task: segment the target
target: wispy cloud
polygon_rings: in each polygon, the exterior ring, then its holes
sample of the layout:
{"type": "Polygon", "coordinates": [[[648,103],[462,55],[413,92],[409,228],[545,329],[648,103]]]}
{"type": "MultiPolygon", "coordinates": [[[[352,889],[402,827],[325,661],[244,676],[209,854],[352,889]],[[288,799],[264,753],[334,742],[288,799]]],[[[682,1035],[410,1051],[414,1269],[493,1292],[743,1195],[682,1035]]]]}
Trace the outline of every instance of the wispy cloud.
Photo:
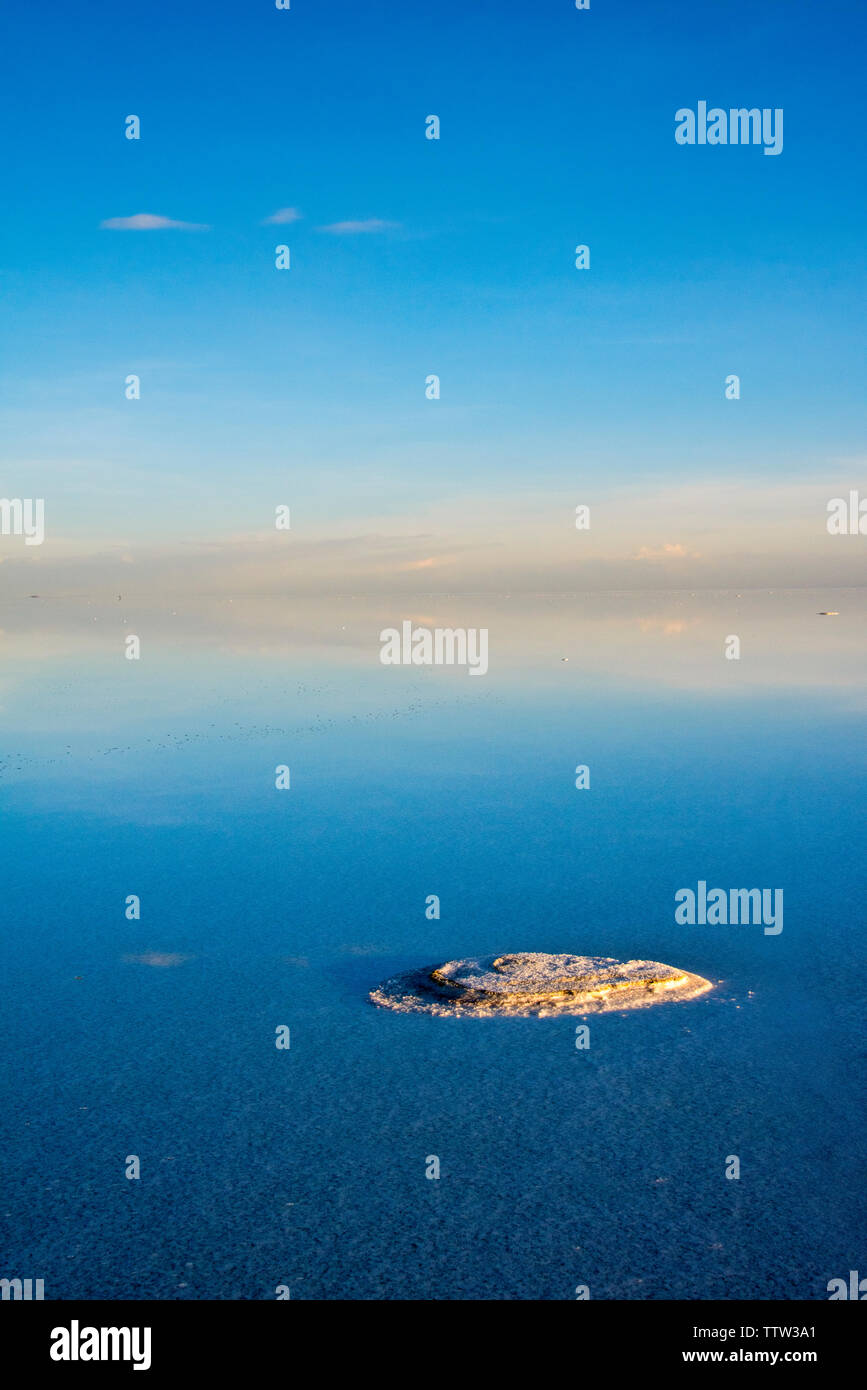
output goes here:
{"type": "Polygon", "coordinates": [[[293,207],[286,207],[279,209],[263,220],[262,225],[279,224],[285,224],[300,220],[303,216],[299,210],[293,207]]]}
{"type": "Polygon", "coordinates": [[[196,224],[172,219],[148,213],[139,213],[128,217],[122,217],[110,218],[101,222],[100,227],[104,229],[117,230],[152,230],[175,229],[189,231],[210,230],[205,224],[196,224]]]}
{"type": "MultiPolygon", "coordinates": [[[[34,611],[40,607],[28,594],[114,592],[136,591],[176,601],[179,590],[234,598],[284,593],[304,594],[473,592],[546,593],[582,590],[777,588],[789,586],[795,573],[800,586],[852,587],[863,583],[863,555],[826,532],[827,474],[779,481],[728,473],[687,481],[622,479],[593,493],[591,531],[575,532],[572,487],[532,497],[524,487],[491,495],[455,481],[446,494],[421,506],[407,504],[383,516],[371,498],[370,511],[313,509],[303,531],[293,526],[291,574],[287,574],[287,533],[277,532],[239,490],[237,510],[201,514],[192,530],[188,518],[196,515],[201,496],[188,472],[166,466],[160,476],[178,504],[170,517],[154,498],[152,467],[84,458],[77,460],[72,484],[69,459],[61,455],[40,461],[40,490],[63,501],[63,523],[43,547],[23,548],[19,538],[0,537],[4,593],[13,592],[34,611]]],[[[7,461],[8,492],[22,492],[34,464],[30,457],[7,461]]],[[[843,603],[829,600],[815,608],[843,608],[843,603]]],[[[347,476],[335,467],[328,481],[347,476]]],[[[0,621],[9,630],[5,608],[0,621]]]]}
{"type": "Polygon", "coordinates": [[[382,232],[398,228],[400,224],[394,222],[374,218],[366,220],[344,221],[319,227],[318,230],[340,235],[349,235],[382,232]]]}
{"type": "Polygon", "coordinates": [[[433,568],[453,563],[456,557],[453,555],[430,556],[420,560],[415,560],[397,567],[400,569],[405,570],[421,570],[433,568]]]}

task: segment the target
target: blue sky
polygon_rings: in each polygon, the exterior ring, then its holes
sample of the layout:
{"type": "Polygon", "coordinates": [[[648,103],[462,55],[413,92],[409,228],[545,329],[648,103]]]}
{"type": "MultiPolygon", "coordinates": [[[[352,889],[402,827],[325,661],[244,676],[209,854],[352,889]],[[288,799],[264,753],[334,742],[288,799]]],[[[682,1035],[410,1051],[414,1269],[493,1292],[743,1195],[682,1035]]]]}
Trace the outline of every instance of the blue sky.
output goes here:
{"type": "Polygon", "coordinates": [[[286,501],[311,540],[383,526],[429,534],[444,507],[456,533],[505,507],[499,538],[517,526],[525,500],[560,524],[565,507],[620,486],[636,503],[629,543],[641,537],[641,494],[723,484],[825,483],[828,496],[863,479],[863,52],[867,23],[861,3],[647,3],[594,0],[586,13],[560,3],[296,3],[283,13],[265,1],[18,7],[5,15],[1,83],[6,213],[0,233],[3,495],[46,496],[55,538],[130,549],[172,536],[205,542],[255,532],[286,501]],[[759,147],[685,148],[674,143],[674,112],[699,101],[785,109],[784,153],[768,159],[759,147]],[[205,226],[207,230],[107,230],[99,224],[141,212],[205,226]],[[322,231],[330,224],[372,220],[389,225],[365,232],[322,231]],[[742,400],[726,402],[722,384],[730,371],[741,375],[742,400]],[[141,375],[142,401],[123,399],[126,374],[141,375]],[[262,225],[285,206],[302,214],[289,226],[262,225]],[[575,271],[573,247],[591,245],[591,270],[575,271]],[[277,243],[291,245],[291,271],[273,268],[277,243]],[[424,116],[440,115],[442,139],[424,140],[424,116]],[[141,141],[123,138],[128,113],[142,118],[141,141]],[[427,373],[441,376],[442,399],[424,399],[427,373]]]}

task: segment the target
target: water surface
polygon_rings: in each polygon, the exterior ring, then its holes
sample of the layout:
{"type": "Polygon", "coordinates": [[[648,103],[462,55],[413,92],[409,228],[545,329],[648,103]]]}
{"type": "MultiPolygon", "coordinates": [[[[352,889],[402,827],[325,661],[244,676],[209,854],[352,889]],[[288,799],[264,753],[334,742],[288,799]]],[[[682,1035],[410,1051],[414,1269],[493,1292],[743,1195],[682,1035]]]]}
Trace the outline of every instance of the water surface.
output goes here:
{"type": "Polygon", "coordinates": [[[361,596],[300,604],[280,598],[149,607],[83,597],[8,600],[0,610],[4,1012],[9,1052],[3,1095],[4,1274],[45,1278],[47,1298],[271,1299],[282,1283],[299,1299],[568,1299],[585,1283],[594,1298],[827,1298],[826,1282],[864,1264],[863,718],[865,703],[862,593],[789,593],[432,597],[388,604],[361,596]],[[590,1050],[576,1051],[574,1018],[440,1018],[375,1010],[366,994],[387,975],[459,957],[517,950],[663,960],[715,981],[712,994],[644,1011],[592,1017],[590,1050]],[[378,632],[407,618],[429,624],[488,627],[490,672],[380,666],[378,632]],[[697,884],[785,889],[785,929],[676,925],[674,893],[697,884]],[[143,638],[139,663],[122,657],[130,630],[143,638]],[[741,662],[722,656],[729,633],[742,635],[741,662]],[[576,765],[591,767],[590,790],[575,789],[576,765]],[[275,790],[276,766],[290,766],[291,789],[275,790]],[[124,916],[129,894],[141,897],[141,920],[124,916]],[[140,1157],[141,1180],[126,1180],[125,1160],[140,1157]],[[740,1157],[741,1179],[724,1178],[728,1156],[740,1157]],[[279,1025],[290,1027],[290,1050],[274,1047],[279,1025]],[[430,1155],[440,1158],[440,1179],[424,1176],[430,1155]],[[431,894],[440,896],[440,919],[425,915],[431,894]]]}

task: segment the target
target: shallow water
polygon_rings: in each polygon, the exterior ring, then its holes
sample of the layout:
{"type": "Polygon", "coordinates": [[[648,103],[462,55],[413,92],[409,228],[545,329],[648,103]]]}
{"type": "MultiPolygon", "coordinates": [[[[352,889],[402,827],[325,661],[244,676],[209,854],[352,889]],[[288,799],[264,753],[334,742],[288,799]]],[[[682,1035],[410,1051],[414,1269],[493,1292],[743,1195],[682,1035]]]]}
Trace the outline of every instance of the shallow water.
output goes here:
{"type": "Polygon", "coordinates": [[[864,1265],[863,852],[864,596],[856,592],[409,598],[402,612],[358,596],[302,605],[277,600],[138,608],[77,598],[9,601],[2,609],[3,988],[9,1055],[3,1094],[4,1274],[45,1279],[47,1298],[269,1299],[283,1283],[295,1298],[569,1299],[585,1283],[593,1298],[826,1298],[827,1281],[864,1265]],[[575,1049],[575,1018],[434,1018],[372,1008],[367,992],[391,974],[463,956],[526,950],[660,960],[711,979],[715,990],[696,1000],[589,1018],[590,1049],[575,1049]],[[490,629],[490,672],[380,666],[378,631],[403,619],[490,629]],[[701,880],[716,887],[783,887],[785,927],[677,925],[674,893],[701,880]],[[142,661],[123,660],[123,633],[142,634],[142,661]],[[742,661],[724,661],[723,640],[741,633],[742,661]],[[591,767],[590,790],[575,789],[575,765],[591,767]],[[291,789],[274,789],[277,765],[291,767],[291,789]],[[128,894],[141,896],[141,920],[125,919],[128,894]],[[140,1156],[141,1180],[126,1180],[125,1159],[140,1156]],[[277,1026],[291,1028],[290,1049],[275,1048],[277,1026]],[[429,894],[441,897],[440,919],[425,916],[429,894]],[[729,1155],[740,1157],[741,1178],[725,1179],[729,1155]],[[424,1176],[435,1154],[441,1177],[424,1176]]]}

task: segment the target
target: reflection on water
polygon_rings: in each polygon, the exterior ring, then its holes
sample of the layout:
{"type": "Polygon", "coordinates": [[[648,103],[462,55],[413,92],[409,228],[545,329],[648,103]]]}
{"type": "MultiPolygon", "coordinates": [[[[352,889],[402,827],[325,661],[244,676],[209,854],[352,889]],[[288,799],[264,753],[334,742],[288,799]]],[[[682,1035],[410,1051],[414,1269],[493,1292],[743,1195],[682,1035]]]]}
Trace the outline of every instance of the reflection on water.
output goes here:
{"type": "Polygon", "coordinates": [[[180,600],[168,605],[49,597],[7,602],[0,611],[5,1000],[16,1056],[3,1158],[9,1265],[46,1279],[46,1297],[269,1298],[283,1281],[296,1297],[570,1298],[581,1282],[598,1298],[826,1297],[826,1281],[857,1265],[864,1214],[858,1179],[866,1142],[853,1060],[863,1049],[863,881],[860,824],[864,701],[863,592],[586,594],[569,597],[412,596],[403,608],[361,595],[323,600],[180,600]],[[383,979],[437,961],[532,951],[671,962],[714,983],[712,992],[673,1006],[593,1017],[583,1050],[569,1018],[451,1019],[377,1011],[366,997],[383,979]],[[407,620],[424,627],[488,628],[490,670],[381,666],[379,632],[407,620]],[[702,883],[784,890],[785,929],[675,921],[675,892],[702,883]],[[124,659],[124,638],[141,638],[141,660],[124,659]],[[141,1158],[140,1181],[123,1176],[128,1154],[141,1158]],[[740,637],[740,661],[724,657],[731,635],[740,637]],[[729,1156],[740,1157],[741,1178],[725,1178],[729,1156]],[[440,1178],[425,1177],[428,1156],[438,1156],[440,1178]],[[273,1045],[285,1025],[292,1047],[273,1045]]]}

